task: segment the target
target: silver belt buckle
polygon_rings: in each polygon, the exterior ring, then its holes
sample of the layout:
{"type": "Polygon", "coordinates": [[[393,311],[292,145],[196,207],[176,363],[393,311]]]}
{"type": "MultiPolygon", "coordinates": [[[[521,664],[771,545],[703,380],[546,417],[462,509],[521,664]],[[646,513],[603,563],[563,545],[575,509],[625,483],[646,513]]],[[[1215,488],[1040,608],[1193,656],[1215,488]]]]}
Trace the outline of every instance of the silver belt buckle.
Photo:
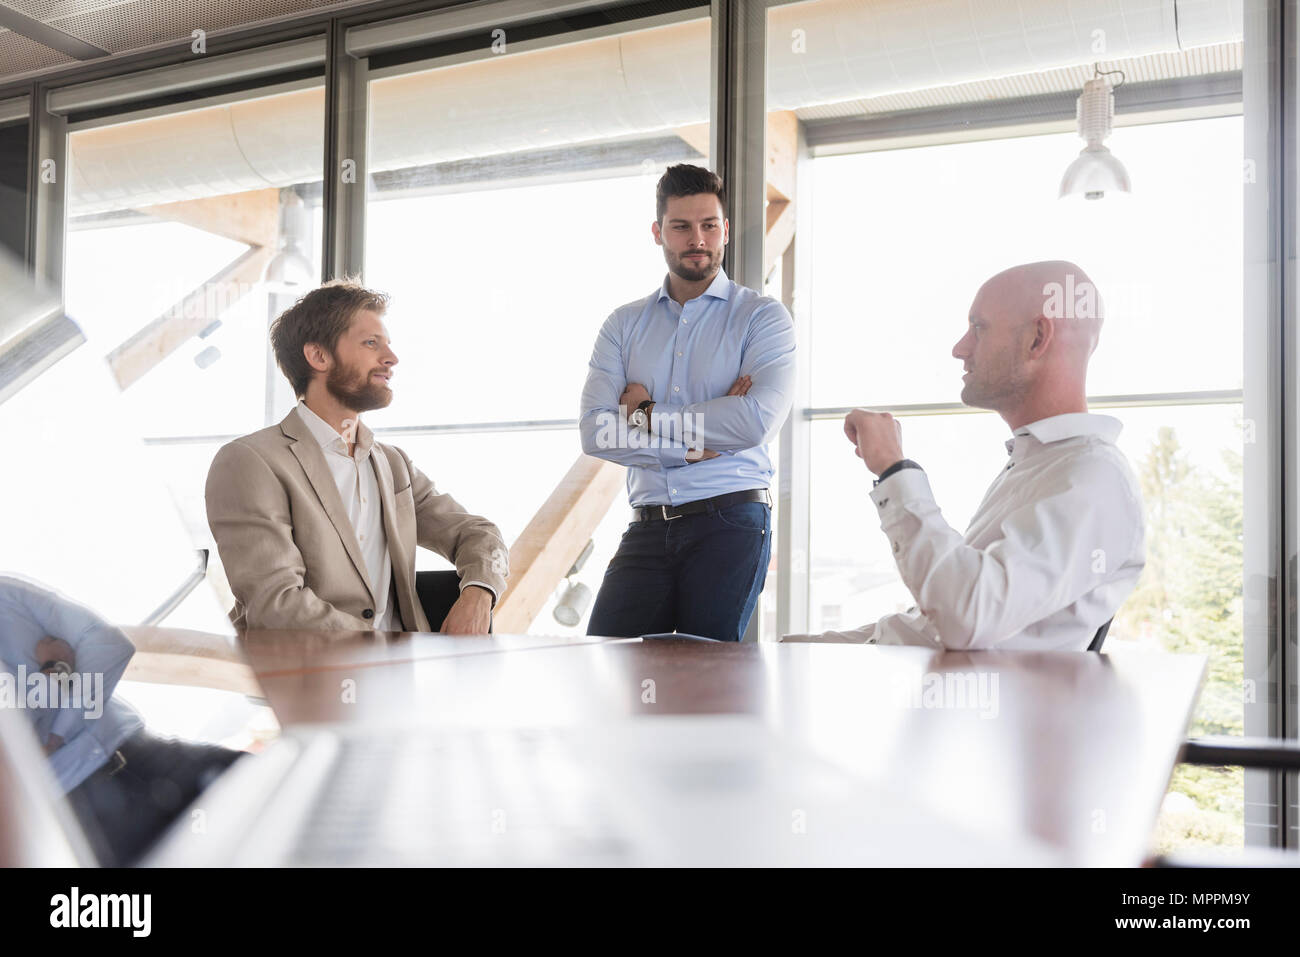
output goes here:
{"type": "Polygon", "coordinates": [[[114,751],[104,766],[107,771],[107,777],[111,777],[115,776],[126,767],[127,761],[120,749],[114,751]]]}
{"type": "Polygon", "coordinates": [[[663,518],[665,521],[669,521],[681,518],[681,515],[669,515],[668,512],[669,506],[660,506],[663,518]]]}

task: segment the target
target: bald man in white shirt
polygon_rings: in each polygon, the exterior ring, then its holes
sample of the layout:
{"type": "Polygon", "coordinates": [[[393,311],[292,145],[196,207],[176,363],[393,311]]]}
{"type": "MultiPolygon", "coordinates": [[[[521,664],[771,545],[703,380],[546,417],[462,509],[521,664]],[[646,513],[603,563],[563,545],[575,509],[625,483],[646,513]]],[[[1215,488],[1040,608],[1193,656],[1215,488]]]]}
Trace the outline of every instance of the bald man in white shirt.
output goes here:
{"type": "Polygon", "coordinates": [[[857,409],[848,414],[843,427],[859,458],[877,478],[871,493],[902,578],[918,605],[850,632],[785,636],[786,641],[831,641],[918,645],[949,649],[1086,650],[1099,627],[1110,620],[1134,587],[1145,562],[1143,509],[1138,483],[1123,454],[1114,445],[1122,424],[1112,417],[1088,413],[1085,386],[1088,362],[1097,345],[1103,320],[1101,299],[1087,274],[1071,262],[1049,261],[1015,266],[989,279],[974,298],[967,331],[951,352],[964,366],[962,402],[998,412],[1011,428],[1007,464],[995,478],[964,535],[944,521],[922,466],[904,457],[901,425],[892,415],[857,409]]]}

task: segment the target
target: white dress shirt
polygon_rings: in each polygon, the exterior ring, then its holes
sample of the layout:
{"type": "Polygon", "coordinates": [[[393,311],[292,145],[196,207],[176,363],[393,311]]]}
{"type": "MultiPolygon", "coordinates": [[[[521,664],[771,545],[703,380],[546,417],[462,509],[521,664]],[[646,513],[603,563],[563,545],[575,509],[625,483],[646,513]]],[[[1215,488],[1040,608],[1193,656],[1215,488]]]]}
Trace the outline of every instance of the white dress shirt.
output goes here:
{"type": "Polygon", "coordinates": [[[1111,416],[1071,412],[1022,426],[1006,444],[1010,460],[989,488],[964,536],[946,524],[935,501],[924,471],[904,468],[880,483],[871,492],[902,577],[918,606],[851,632],[830,632],[826,639],[966,649],[1086,650],[1098,628],[1113,616],[1134,587],[1145,562],[1143,506],[1138,483],[1126,459],[1114,443],[1123,425],[1111,416]]]}
{"type": "Polygon", "coordinates": [[[36,659],[36,644],[46,636],[62,639],[72,647],[75,657],[74,671],[83,675],[102,675],[103,710],[97,718],[75,708],[24,708],[42,745],[52,733],[60,736],[65,743],[49,757],[50,768],[65,793],[74,789],[101,766],[131,736],[144,726],[139,714],[112,695],[135,650],[123,632],[85,608],[45,588],[19,578],[0,575],[0,668],[17,678],[23,665],[28,676],[39,672],[42,663],[36,659]]]}
{"type": "Polygon", "coordinates": [[[396,615],[395,603],[391,601],[392,569],[382,512],[378,481],[372,460],[373,444],[356,441],[353,454],[349,455],[344,437],[300,400],[298,404],[299,415],[320,445],[324,458],[337,487],[342,503],[353,529],[365,563],[376,604],[373,622],[376,631],[402,630],[396,615]]]}

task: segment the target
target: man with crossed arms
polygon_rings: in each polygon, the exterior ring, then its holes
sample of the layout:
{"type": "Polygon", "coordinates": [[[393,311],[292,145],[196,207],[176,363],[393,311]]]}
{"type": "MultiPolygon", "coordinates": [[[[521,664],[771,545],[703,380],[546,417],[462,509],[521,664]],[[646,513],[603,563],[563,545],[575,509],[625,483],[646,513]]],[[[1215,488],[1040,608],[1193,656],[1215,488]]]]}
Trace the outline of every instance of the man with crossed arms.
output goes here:
{"type": "Polygon", "coordinates": [[[971,307],[968,328],[951,353],[964,364],[962,402],[998,412],[1011,428],[1007,464],[995,478],[964,535],[949,526],[941,514],[922,466],[904,457],[900,424],[890,414],[855,410],[845,418],[844,432],[869,470],[878,476],[871,493],[902,578],[918,605],[849,632],[786,636],[784,640],[848,641],[964,649],[1086,650],[1098,628],[1110,620],[1134,587],[1145,562],[1142,501],[1139,486],[1123,454],[1114,445],[1122,423],[1087,411],[1085,382],[1088,362],[1097,344],[1102,323],[1101,302],[1085,272],[1070,262],[1050,261],[1017,266],[996,275],[981,287],[971,307]],[[1061,291],[1080,293],[1078,301],[1061,302],[1061,291]]]}
{"type": "Polygon", "coordinates": [[[674,631],[719,640],[739,641],[746,631],[764,584],[771,550],[771,463],[766,448],[788,414],[793,398],[795,335],[792,318],[781,303],[730,280],[721,267],[729,235],[725,189],[719,176],[704,168],[682,164],[669,167],[657,185],[652,237],[663,250],[668,273],[655,293],[616,309],[603,324],[594,347],[581,403],[580,430],[584,452],[627,467],[629,500],[635,516],[607,570],[589,620],[588,633],[621,638],[674,631]]]}

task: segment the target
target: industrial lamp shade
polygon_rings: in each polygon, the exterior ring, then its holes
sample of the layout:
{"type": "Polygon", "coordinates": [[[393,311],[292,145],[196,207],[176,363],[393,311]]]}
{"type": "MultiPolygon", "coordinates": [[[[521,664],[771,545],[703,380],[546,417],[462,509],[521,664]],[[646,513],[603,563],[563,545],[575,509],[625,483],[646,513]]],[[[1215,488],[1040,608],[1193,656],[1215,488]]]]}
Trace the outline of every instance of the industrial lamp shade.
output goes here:
{"type": "Polygon", "coordinates": [[[1060,197],[1081,194],[1087,199],[1100,199],[1108,192],[1131,193],[1131,184],[1128,172],[1123,165],[1105,146],[1086,147],[1066,170],[1060,185],[1060,197]]]}
{"type": "Polygon", "coordinates": [[[1090,200],[1100,199],[1107,193],[1131,193],[1131,181],[1123,164],[1103,144],[1111,132],[1114,109],[1114,95],[1107,81],[1101,76],[1087,81],[1077,103],[1077,124],[1079,136],[1087,143],[1085,147],[1067,169],[1061,181],[1059,198],[1078,195],[1090,200]]]}

